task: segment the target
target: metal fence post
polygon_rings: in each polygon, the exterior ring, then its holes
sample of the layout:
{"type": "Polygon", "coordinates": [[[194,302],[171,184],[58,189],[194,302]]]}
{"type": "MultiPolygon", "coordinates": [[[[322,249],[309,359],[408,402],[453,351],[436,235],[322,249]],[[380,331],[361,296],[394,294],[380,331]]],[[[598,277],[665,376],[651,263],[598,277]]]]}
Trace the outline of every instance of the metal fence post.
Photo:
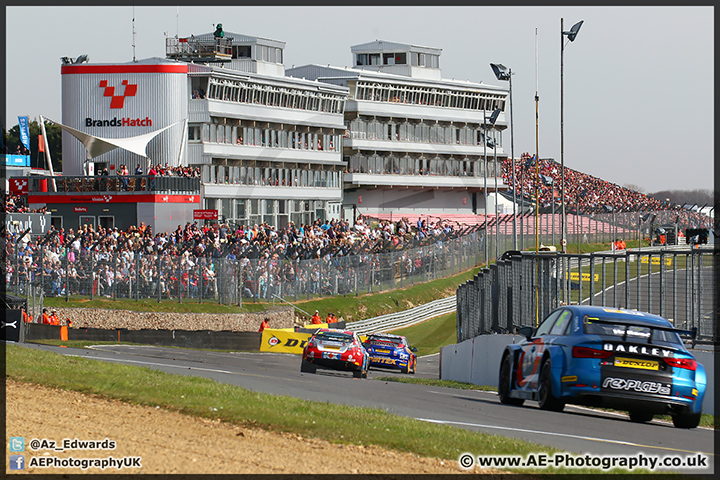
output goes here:
{"type": "Polygon", "coordinates": [[[157,299],[159,304],[161,301],[162,290],[161,287],[161,277],[162,279],[161,270],[162,263],[161,260],[161,255],[160,251],[158,251],[157,256],[157,270],[156,275],[157,295],[157,299]]]}

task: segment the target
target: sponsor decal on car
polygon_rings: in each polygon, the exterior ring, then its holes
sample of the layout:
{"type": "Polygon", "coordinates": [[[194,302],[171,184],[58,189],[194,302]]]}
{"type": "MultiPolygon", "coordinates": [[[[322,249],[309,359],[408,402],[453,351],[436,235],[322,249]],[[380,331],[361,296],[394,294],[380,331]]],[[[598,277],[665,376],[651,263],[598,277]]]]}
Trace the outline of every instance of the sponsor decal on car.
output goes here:
{"type": "Polygon", "coordinates": [[[564,376],[560,378],[563,383],[566,382],[572,382],[577,381],[577,376],[564,376]]]}
{"type": "Polygon", "coordinates": [[[654,360],[631,359],[629,358],[616,357],[614,363],[615,366],[630,368],[642,369],[651,370],[659,370],[659,362],[654,360]]]}
{"type": "Polygon", "coordinates": [[[391,358],[381,357],[371,357],[371,361],[375,363],[379,363],[383,364],[394,365],[396,362],[396,360],[391,358]]]}
{"type": "Polygon", "coordinates": [[[630,353],[643,355],[667,357],[673,357],[673,351],[671,350],[655,347],[650,347],[642,345],[638,345],[617,343],[603,343],[603,350],[613,352],[630,353]]]}
{"type": "Polygon", "coordinates": [[[670,395],[672,384],[650,381],[646,381],[635,379],[631,379],[612,377],[607,377],[603,380],[602,387],[604,389],[608,389],[626,391],[631,391],[643,393],[666,395],[670,395]]]}
{"type": "Polygon", "coordinates": [[[326,359],[339,360],[341,359],[341,354],[339,353],[326,352],[322,352],[322,358],[326,359]]]}

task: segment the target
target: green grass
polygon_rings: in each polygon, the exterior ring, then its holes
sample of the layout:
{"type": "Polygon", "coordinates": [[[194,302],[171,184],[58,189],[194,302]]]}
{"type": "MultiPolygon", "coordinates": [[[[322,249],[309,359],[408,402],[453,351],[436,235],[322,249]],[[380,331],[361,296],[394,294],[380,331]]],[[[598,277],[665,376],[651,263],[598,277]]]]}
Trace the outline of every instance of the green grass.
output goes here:
{"type": "Polygon", "coordinates": [[[116,299],[101,297],[96,297],[91,300],[87,297],[71,296],[68,301],[63,297],[44,297],[44,306],[50,308],[90,308],[147,312],[199,313],[213,313],[217,314],[258,312],[267,309],[268,303],[243,303],[242,308],[235,305],[219,305],[217,301],[205,300],[201,303],[196,300],[188,300],[180,303],[176,300],[170,300],[164,299],[159,302],[155,299],[141,299],[137,301],[129,299],[116,299]]]}
{"type": "Polygon", "coordinates": [[[467,390],[488,391],[497,392],[497,387],[482,385],[477,385],[468,383],[446,380],[431,379],[415,377],[395,376],[393,377],[374,377],[373,380],[384,381],[391,381],[401,383],[419,384],[420,385],[443,387],[467,390]]]}
{"type": "MultiPolygon", "coordinates": [[[[350,322],[408,309],[438,299],[454,295],[459,284],[471,279],[481,269],[475,268],[450,277],[395,290],[358,296],[352,295],[295,301],[291,298],[286,299],[301,309],[312,314],[317,308],[323,317],[332,312],[350,322]]],[[[138,301],[127,299],[120,299],[73,297],[67,303],[64,297],[46,297],[44,301],[47,308],[94,308],[152,312],[203,313],[242,313],[263,311],[272,306],[285,306],[284,302],[243,302],[242,308],[235,305],[218,305],[217,301],[185,301],[181,303],[170,300],[161,301],[146,299],[138,301]]]]}
{"type": "Polygon", "coordinates": [[[456,313],[452,313],[428,320],[412,326],[392,331],[393,334],[406,336],[411,346],[418,348],[417,356],[423,356],[440,352],[440,348],[457,342],[456,323],[456,313]]]}
{"type": "MultiPolygon", "coordinates": [[[[374,445],[393,450],[456,461],[461,453],[470,452],[476,455],[523,455],[541,452],[554,453],[555,449],[515,439],[475,432],[450,426],[433,424],[391,414],[376,408],[357,407],[302,400],[297,398],[259,393],[204,378],[175,375],[140,367],[114,364],[78,357],[68,357],[49,352],[29,349],[13,345],[6,345],[6,364],[7,378],[23,382],[29,382],[67,390],[72,390],[141,405],[156,406],[181,413],[219,420],[233,424],[324,439],[332,443],[343,444],[374,445]]],[[[552,469],[517,470],[531,473],[598,473],[595,469],[552,469]]]]}

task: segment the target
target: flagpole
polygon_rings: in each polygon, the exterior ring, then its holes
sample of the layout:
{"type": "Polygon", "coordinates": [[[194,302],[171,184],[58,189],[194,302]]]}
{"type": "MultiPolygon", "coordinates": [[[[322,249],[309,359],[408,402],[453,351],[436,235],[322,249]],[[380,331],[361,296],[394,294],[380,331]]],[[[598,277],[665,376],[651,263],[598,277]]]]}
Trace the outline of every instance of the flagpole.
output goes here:
{"type": "MultiPolygon", "coordinates": [[[[44,145],[45,155],[47,165],[50,172],[53,177],[55,176],[52,164],[52,160],[51,158],[45,125],[45,121],[44,117],[40,114],[40,127],[42,132],[44,145]]],[[[54,178],[51,183],[54,192],[58,191],[57,190],[54,178]]]]}

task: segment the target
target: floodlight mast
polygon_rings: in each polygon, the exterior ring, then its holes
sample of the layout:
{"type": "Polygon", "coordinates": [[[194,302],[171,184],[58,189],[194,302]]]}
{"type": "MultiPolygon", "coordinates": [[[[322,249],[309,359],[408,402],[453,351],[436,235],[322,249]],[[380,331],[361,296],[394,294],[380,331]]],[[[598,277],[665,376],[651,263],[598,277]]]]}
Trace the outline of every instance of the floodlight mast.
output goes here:
{"type": "Polygon", "coordinates": [[[505,80],[509,81],[510,120],[511,148],[511,164],[512,174],[513,196],[513,249],[517,251],[517,216],[516,207],[517,203],[516,190],[516,176],[514,152],[514,137],[513,122],[514,120],[512,108],[512,69],[508,68],[501,64],[495,64],[491,63],[490,65],[495,75],[498,80],[505,80]]]}
{"type": "Polygon", "coordinates": [[[564,155],[564,42],[564,37],[567,36],[569,41],[574,41],[583,23],[583,20],[574,24],[570,31],[564,31],[564,19],[561,17],[561,51],[560,70],[561,90],[560,94],[561,102],[560,116],[561,152],[561,211],[562,237],[561,241],[562,253],[566,252],[567,235],[566,234],[567,227],[565,197],[565,178],[564,155]]]}

